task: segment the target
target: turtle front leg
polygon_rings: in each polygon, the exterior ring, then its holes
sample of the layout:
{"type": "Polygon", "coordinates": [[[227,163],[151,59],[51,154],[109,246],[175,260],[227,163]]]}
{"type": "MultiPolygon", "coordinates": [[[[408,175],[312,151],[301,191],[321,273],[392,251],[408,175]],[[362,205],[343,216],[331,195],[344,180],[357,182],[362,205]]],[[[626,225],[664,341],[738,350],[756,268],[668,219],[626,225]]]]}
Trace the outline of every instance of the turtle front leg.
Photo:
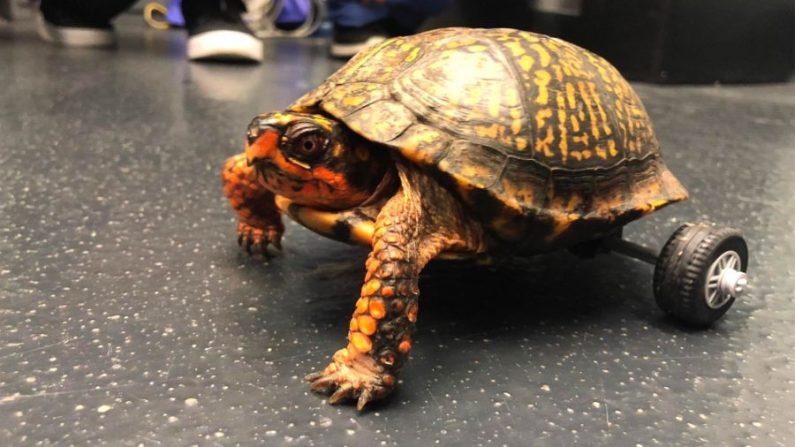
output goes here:
{"type": "Polygon", "coordinates": [[[358,398],[358,408],[362,410],[368,401],[383,398],[391,392],[396,382],[396,374],[407,358],[411,345],[411,337],[417,316],[419,266],[415,234],[408,222],[403,223],[399,216],[379,218],[376,231],[380,236],[375,238],[372,251],[367,260],[365,281],[352,318],[349,323],[348,346],[334,353],[333,360],[324,371],[307,376],[313,390],[323,392],[335,391],[328,401],[333,404],[348,398],[358,398]]]}
{"type": "Polygon", "coordinates": [[[428,261],[444,250],[478,253],[483,250],[481,226],[472,223],[466,218],[459,202],[433,180],[408,166],[400,166],[401,190],[384,205],[376,220],[371,252],[366,262],[366,273],[360,296],[349,324],[348,345],[334,354],[332,362],[323,371],[306,376],[313,390],[326,393],[333,392],[328,402],[334,404],[349,398],[358,400],[357,406],[360,412],[369,401],[380,399],[389,394],[395,387],[397,373],[407,360],[412,344],[412,335],[417,318],[419,290],[418,285],[419,274],[428,261]]]}
{"type": "Polygon", "coordinates": [[[275,204],[275,197],[273,193],[265,188],[257,182],[255,169],[247,165],[245,154],[238,154],[228,159],[221,170],[224,193],[239,219],[237,230],[238,236],[238,244],[250,254],[260,253],[266,256],[269,243],[279,249],[281,248],[281,238],[284,231],[284,227],[280,213],[275,204]]]}

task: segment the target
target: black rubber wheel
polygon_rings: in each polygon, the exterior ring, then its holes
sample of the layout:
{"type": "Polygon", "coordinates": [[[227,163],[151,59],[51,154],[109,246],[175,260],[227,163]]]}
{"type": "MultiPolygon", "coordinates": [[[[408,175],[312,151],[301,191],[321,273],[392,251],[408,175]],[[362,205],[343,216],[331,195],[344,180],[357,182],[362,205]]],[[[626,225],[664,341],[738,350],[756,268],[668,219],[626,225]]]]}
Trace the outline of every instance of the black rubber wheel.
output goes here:
{"type": "Polygon", "coordinates": [[[697,224],[685,224],[675,231],[661,251],[655,268],[653,288],[656,301],[660,308],[684,323],[698,327],[707,327],[722,317],[735,301],[733,294],[722,293],[717,284],[716,273],[724,266],[743,272],[747,272],[748,262],[748,250],[746,242],[737,230],[730,228],[718,228],[702,223],[697,224]]]}

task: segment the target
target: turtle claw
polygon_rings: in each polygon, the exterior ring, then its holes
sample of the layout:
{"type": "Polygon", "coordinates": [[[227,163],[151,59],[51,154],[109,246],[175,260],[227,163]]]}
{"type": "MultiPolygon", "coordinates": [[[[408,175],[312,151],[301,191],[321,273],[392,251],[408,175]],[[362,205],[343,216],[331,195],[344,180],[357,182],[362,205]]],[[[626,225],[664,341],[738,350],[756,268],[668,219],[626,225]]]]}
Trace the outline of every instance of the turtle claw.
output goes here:
{"type": "Polygon", "coordinates": [[[267,250],[268,244],[281,251],[281,238],[283,230],[276,226],[270,226],[263,228],[256,227],[245,222],[240,222],[237,229],[238,235],[238,245],[246,251],[250,255],[260,254],[266,257],[270,257],[267,250]]]}
{"type": "Polygon", "coordinates": [[[307,379],[311,382],[310,387],[313,391],[322,393],[326,394],[330,391],[335,387],[335,377],[331,376],[324,376],[322,372],[314,373],[320,376],[313,379],[307,379]]]}
{"type": "Polygon", "coordinates": [[[304,378],[309,382],[312,391],[327,394],[333,391],[327,402],[334,405],[347,400],[357,400],[357,410],[362,411],[369,402],[381,399],[389,394],[394,387],[395,380],[393,376],[380,370],[369,357],[361,356],[351,359],[342,358],[336,355],[334,361],[323,371],[310,374],[304,378]]]}
{"type": "Polygon", "coordinates": [[[274,229],[270,229],[268,232],[268,240],[274,247],[280,251],[282,250],[281,239],[281,234],[278,230],[274,229]]]}
{"type": "Polygon", "coordinates": [[[305,381],[312,382],[322,377],[323,377],[324,373],[322,371],[318,371],[313,373],[307,374],[304,378],[305,381]]]}
{"type": "Polygon", "coordinates": [[[365,409],[366,404],[372,400],[373,396],[371,389],[365,389],[360,395],[357,402],[357,410],[361,412],[365,409]]]}
{"type": "Polygon", "coordinates": [[[334,405],[338,403],[343,400],[353,397],[354,391],[354,386],[349,383],[344,383],[334,392],[328,400],[328,404],[334,405]]]}

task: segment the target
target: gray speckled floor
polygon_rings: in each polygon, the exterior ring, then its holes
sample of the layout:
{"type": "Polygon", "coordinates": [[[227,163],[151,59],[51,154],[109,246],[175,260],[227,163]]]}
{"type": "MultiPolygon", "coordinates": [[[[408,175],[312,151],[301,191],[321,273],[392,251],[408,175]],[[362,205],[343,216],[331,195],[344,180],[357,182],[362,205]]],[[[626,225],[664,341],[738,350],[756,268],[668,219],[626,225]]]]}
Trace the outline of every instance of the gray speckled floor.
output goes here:
{"type": "Polygon", "coordinates": [[[669,166],[690,189],[692,201],[669,208],[626,229],[632,240],[660,245],[681,221],[703,219],[740,227],[751,243],[753,292],[710,331],[687,331],[663,316],[652,301],[650,267],[615,255],[584,261],[565,254],[545,256],[495,272],[435,266],[423,277],[419,333],[401,387],[388,401],[359,416],[351,406],[333,407],[309,392],[300,377],[324,365],[343,340],[362,274],[365,250],[328,241],[290,223],[285,241],[286,253],[265,265],[240,254],[235,243],[234,218],[221,194],[218,169],[224,158],[240,150],[244,127],[255,113],[283,107],[337,67],[326,59],[323,43],[269,42],[263,66],[190,65],[182,57],[183,35],[145,31],[137,20],[124,20],[118,51],[61,50],[38,42],[27,19],[0,29],[0,307],[0,445],[367,445],[695,445],[793,445],[795,441],[794,294],[795,206],[795,84],[747,87],[637,87],[655,122],[669,166]]]}

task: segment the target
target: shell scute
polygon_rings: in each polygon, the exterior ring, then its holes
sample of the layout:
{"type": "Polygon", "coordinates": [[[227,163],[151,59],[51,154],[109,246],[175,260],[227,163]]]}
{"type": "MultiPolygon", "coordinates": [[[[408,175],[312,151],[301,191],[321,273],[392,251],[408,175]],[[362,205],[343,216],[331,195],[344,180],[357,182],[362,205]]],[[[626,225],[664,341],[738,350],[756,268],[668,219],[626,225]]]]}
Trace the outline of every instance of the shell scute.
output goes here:
{"type": "Polygon", "coordinates": [[[502,176],[506,159],[504,154],[494,149],[486,147],[464,140],[456,140],[451,145],[445,156],[438,164],[441,169],[452,174],[454,178],[464,178],[468,180],[464,183],[478,189],[491,189],[496,182],[497,184],[502,176]]]}
{"type": "Polygon", "coordinates": [[[415,115],[400,103],[390,100],[381,100],[368,105],[357,110],[349,115],[345,116],[345,123],[353,130],[364,137],[374,141],[388,142],[395,139],[415,123],[417,119],[415,115]]]}
{"type": "Polygon", "coordinates": [[[399,148],[411,159],[427,165],[436,165],[446,154],[453,140],[449,134],[434,127],[425,124],[415,123],[404,132],[397,137],[389,141],[389,144],[399,148]]]}
{"type": "Polygon", "coordinates": [[[370,82],[353,82],[355,83],[343,84],[330,91],[324,98],[324,106],[329,113],[336,116],[348,116],[365,107],[378,101],[391,99],[389,93],[382,85],[370,82]]]}

